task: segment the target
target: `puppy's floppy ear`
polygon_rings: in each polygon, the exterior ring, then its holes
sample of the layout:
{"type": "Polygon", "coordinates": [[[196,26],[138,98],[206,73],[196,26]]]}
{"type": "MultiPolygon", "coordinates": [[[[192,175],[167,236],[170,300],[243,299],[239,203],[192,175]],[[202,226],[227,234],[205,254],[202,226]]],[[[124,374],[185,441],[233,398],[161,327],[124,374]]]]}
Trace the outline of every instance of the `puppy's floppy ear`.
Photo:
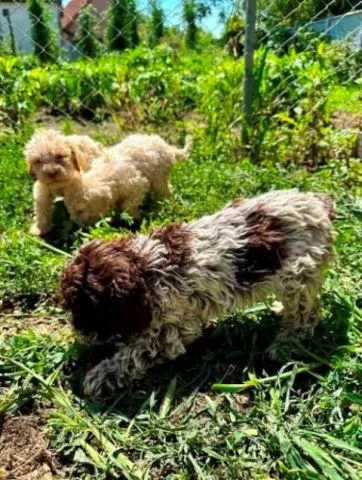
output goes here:
{"type": "Polygon", "coordinates": [[[24,153],[27,170],[32,179],[35,180],[37,179],[33,166],[32,162],[31,162],[29,153],[31,142],[28,142],[25,146],[24,153]]]}
{"type": "Polygon", "coordinates": [[[85,164],[86,163],[85,158],[81,151],[77,147],[73,146],[71,147],[72,155],[72,161],[75,168],[78,172],[80,172],[84,170],[85,164]]]}
{"type": "Polygon", "coordinates": [[[37,179],[34,168],[33,163],[27,158],[26,157],[26,162],[27,170],[29,174],[33,180],[37,180],[37,179]]]}
{"type": "Polygon", "coordinates": [[[103,339],[116,334],[126,336],[139,333],[150,325],[153,315],[152,295],[146,277],[146,269],[147,258],[133,251],[130,242],[130,238],[110,241],[95,241],[81,248],[76,257],[69,265],[63,274],[60,287],[64,307],[72,312],[73,325],[75,329],[86,334],[95,333],[99,339],[103,339]]]}
{"type": "Polygon", "coordinates": [[[149,290],[145,285],[142,279],[139,284],[135,286],[133,291],[123,297],[121,301],[117,298],[117,293],[113,298],[113,303],[115,311],[118,310],[119,318],[123,320],[115,327],[115,332],[125,336],[131,335],[142,332],[144,330],[151,324],[152,318],[152,304],[149,290]]]}
{"type": "Polygon", "coordinates": [[[108,282],[107,295],[107,310],[111,309],[115,314],[112,323],[113,332],[126,336],[139,333],[149,327],[153,317],[152,296],[146,277],[145,263],[147,263],[147,257],[133,251],[129,246],[129,240],[125,239],[120,239],[110,243],[112,250],[112,254],[108,257],[110,262],[108,271],[111,275],[108,282]]]}
{"type": "Polygon", "coordinates": [[[33,180],[37,180],[37,178],[32,165],[28,165],[28,172],[31,177],[33,180]]]}

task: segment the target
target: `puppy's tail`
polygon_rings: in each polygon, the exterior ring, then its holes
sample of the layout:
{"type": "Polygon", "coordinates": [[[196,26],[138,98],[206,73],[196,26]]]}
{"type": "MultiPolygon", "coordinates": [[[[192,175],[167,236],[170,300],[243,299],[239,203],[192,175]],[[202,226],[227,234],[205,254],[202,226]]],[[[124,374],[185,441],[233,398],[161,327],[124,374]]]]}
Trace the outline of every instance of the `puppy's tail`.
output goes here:
{"type": "Polygon", "coordinates": [[[336,208],[335,203],[332,198],[325,194],[320,193],[322,194],[316,194],[317,197],[323,204],[330,220],[333,220],[336,216],[336,208]]]}
{"type": "Polygon", "coordinates": [[[193,140],[191,136],[192,135],[187,135],[185,140],[185,144],[183,148],[179,149],[181,148],[174,147],[174,151],[175,159],[176,162],[185,158],[190,154],[193,144],[193,140]]]}

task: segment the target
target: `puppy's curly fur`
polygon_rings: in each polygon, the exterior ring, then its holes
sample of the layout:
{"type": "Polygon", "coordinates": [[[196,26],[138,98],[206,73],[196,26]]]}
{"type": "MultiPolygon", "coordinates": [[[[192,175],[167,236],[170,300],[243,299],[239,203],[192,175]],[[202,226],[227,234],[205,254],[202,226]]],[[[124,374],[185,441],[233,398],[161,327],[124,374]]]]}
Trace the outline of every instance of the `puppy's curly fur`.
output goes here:
{"type": "Polygon", "coordinates": [[[274,294],[283,304],[282,332],[296,333],[312,330],[318,320],[315,311],[324,269],[332,259],[335,236],[331,223],[334,213],[333,201],[321,194],[305,193],[292,190],[271,192],[250,200],[236,200],[217,213],[186,224],[173,224],[153,232],[148,236],[139,235],[108,241],[95,241],[81,248],[63,274],[61,288],[66,308],[72,312],[74,328],[87,335],[94,334],[101,338],[120,334],[124,343],[113,357],[104,360],[88,373],[85,380],[85,393],[99,395],[106,390],[122,387],[129,381],[141,378],[150,367],[183,354],[187,346],[202,334],[202,327],[216,317],[226,315],[274,294]]]}
{"type": "Polygon", "coordinates": [[[140,208],[147,193],[152,192],[157,199],[161,199],[168,195],[170,190],[168,182],[172,166],[178,161],[185,158],[191,149],[191,139],[187,140],[185,147],[181,149],[167,144],[161,137],[154,135],[132,135],[118,145],[111,147],[105,152],[94,160],[91,169],[75,178],[70,187],[63,192],[64,202],[74,222],[85,225],[94,223],[101,218],[112,211],[125,211],[137,219],[140,214],[140,208]]]}
{"type": "Polygon", "coordinates": [[[62,195],[65,188],[73,183],[74,179],[78,177],[80,173],[89,170],[95,157],[99,156],[105,149],[101,144],[84,135],[64,135],[54,130],[42,130],[35,133],[25,148],[25,156],[29,173],[35,181],[34,188],[35,210],[35,220],[31,230],[33,234],[43,235],[49,232],[51,228],[51,224],[54,198],[62,195]]]}
{"type": "Polygon", "coordinates": [[[149,187],[157,199],[167,198],[170,194],[169,176],[171,167],[180,160],[184,159],[190,152],[192,147],[192,139],[190,135],[186,137],[184,148],[180,149],[177,147],[167,144],[163,138],[158,135],[133,134],[128,136],[120,143],[111,148],[111,152],[116,154],[118,153],[132,159],[132,165],[149,181],[149,187]]]}
{"type": "MultiPolygon", "coordinates": [[[[82,156],[92,163],[85,169],[77,156],[82,154],[82,150],[78,151],[68,137],[58,138],[58,143],[54,140],[49,147],[59,165],[55,167],[50,161],[50,154],[45,155],[46,162],[41,163],[33,152],[39,150],[42,144],[42,151],[46,150],[47,136],[42,143],[36,139],[27,146],[26,155],[29,160],[30,170],[37,179],[34,190],[36,217],[33,233],[46,234],[51,228],[52,206],[55,196],[62,196],[71,218],[76,223],[85,225],[94,223],[112,211],[124,211],[136,218],[140,213],[139,209],[147,193],[152,191],[157,199],[161,199],[170,194],[168,179],[172,165],[189,153],[191,146],[191,139],[187,139],[186,146],[182,149],[167,144],[162,138],[156,135],[143,135],[137,134],[128,137],[117,145],[107,148],[100,146],[96,159],[89,155],[82,156]],[[56,176],[50,181],[48,176],[56,170],[56,176]]],[[[54,131],[49,138],[55,138],[54,131]]]]}

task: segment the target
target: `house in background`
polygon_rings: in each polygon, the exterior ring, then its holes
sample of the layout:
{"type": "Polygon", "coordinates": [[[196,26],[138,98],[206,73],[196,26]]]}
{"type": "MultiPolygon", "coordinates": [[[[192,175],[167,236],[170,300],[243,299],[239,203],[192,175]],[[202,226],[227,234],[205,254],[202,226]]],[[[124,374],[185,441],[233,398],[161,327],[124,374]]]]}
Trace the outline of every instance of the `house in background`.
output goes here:
{"type": "MultiPolygon", "coordinates": [[[[33,53],[33,48],[31,34],[31,25],[26,0],[20,0],[12,1],[10,0],[4,1],[0,0],[0,37],[6,42],[14,46],[17,52],[26,53],[33,53]]],[[[53,29],[57,32],[60,42],[61,38],[60,32],[61,26],[61,17],[62,9],[60,0],[53,0],[48,5],[51,12],[51,22],[53,29]]]]}
{"type": "Polygon", "coordinates": [[[331,16],[308,24],[306,27],[319,33],[324,33],[329,36],[333,40],[346,41],[350,41],[358,50],[362,50],[362,3],[360,0],[357,4],[359,10],[355,10],[345,14],[337,16],[331,16]]]}
{"type": "MultiPolygon", "coordinates": [[[[74,38],[77,28],[77,18],[80,11],[84,6],[89,5],[93,6],[97,15],[100,16],[107,9],[109,4],[109,0],[70,0],[70,2],[64,7],[62,17],[61,26],[63,35],[63,39],[68,42],[72,42],[74,38]]],[[[99,24],[102,31],[102,19],[99,24]]]]}

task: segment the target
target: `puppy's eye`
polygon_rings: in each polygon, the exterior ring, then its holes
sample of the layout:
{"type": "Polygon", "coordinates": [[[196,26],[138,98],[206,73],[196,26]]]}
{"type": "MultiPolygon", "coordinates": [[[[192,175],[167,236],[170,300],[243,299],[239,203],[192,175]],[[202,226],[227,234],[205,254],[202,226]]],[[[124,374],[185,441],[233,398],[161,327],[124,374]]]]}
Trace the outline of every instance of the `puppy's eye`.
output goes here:
{"type": "Polygon", "coordinates": [[[55,161],[58,163],[63,164],[65,163],[65,157],[62,155],[56,155],[55,157],[55,161]]]}

